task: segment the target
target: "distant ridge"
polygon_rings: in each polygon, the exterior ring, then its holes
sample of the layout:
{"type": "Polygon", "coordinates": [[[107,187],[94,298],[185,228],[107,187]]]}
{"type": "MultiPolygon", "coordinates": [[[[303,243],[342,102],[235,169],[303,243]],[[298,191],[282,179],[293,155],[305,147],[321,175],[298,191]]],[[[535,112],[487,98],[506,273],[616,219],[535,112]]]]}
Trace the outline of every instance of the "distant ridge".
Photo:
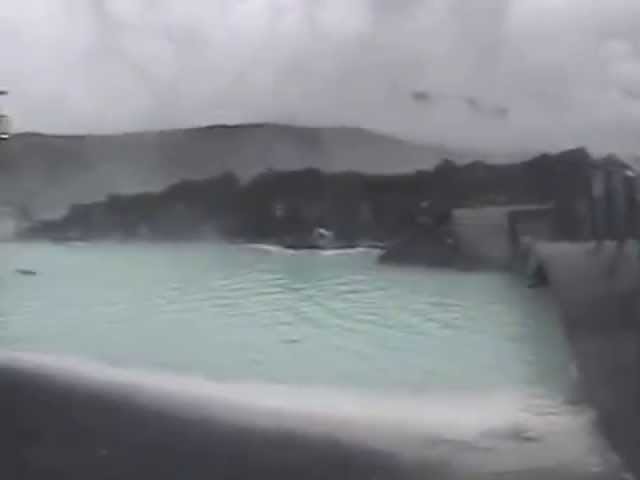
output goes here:
{"type": "Polygon", "coordinates": [[[20,203],[33,210],[36,215],[56,215],[73,203],[99,200],[111,193],[129,193],[159,189],[181,179],[198,179],[228,171],[234,172],[241,178],[251,177],[268,168],[282,169],[317,168],[328,171],[353,170],[370,173],[397,173],[431,168],[444,158],[465,162],[476,158],[440,147],[419,144],[359,128],[343,127],[305,127],[280,124],[256,123],[240,125],[216,125],[185,129],[116,134],[54,135],[30,132],[19,133],[0,147],[0,202],[20,203]]]}

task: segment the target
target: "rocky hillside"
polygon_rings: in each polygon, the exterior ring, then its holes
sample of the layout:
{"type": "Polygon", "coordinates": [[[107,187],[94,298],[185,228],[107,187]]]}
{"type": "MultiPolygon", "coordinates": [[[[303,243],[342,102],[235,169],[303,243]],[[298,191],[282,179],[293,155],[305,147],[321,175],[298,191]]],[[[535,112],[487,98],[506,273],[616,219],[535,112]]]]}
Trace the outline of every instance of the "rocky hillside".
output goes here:
{"type": "Polygon", "coordinates": [[[241,178],[248,178],[268,168],[287,169],[318,168],[326,171],[353,170],[374,173],[406,172],[435,166],[444,156],[464,161],[464,154],[447,152],[443,149],[415,144],[363,130],[348,128],[309,128],[278,125],[220,126],[173,131],[102,136],[55,136],[26,133],[15,135],[10,141],[0,144],[0,203],[10,202],[26,206],[37,216],[58,216],[73,203],[101,200],[108,194],[159,190],[179,180],[205,178],[229,171],[241,178]]]}
{"type": "Polygon", "coordinates": [[[478,162],[459,165],[445,159],[431,170],[420,170],[409,174],[385,175],[350,172],[326,172],[312,168],[287,171],[267,170],[244,183],[231,172],[200,180],[181,181],[157,192],[128,195],[111,195],[104,201],[74,205],[61,219],[37,223],[24,233],[26,237],[57,239],[190,239],[218,235],[231,240],[272,242],[294,247],[306,245],[316,228],[331,230],[340,245],[393,241],[420,228],[422,216],[434,217],[453,208],[483,205],[509,205],[556,202],[557,217],[555,232],[563,239],[576,239],[584,236],[588,181],[587,170],[592,158],[584,149],[576,149],[553,155],[542,155],[521,163],[494,165],[478,162]]]}

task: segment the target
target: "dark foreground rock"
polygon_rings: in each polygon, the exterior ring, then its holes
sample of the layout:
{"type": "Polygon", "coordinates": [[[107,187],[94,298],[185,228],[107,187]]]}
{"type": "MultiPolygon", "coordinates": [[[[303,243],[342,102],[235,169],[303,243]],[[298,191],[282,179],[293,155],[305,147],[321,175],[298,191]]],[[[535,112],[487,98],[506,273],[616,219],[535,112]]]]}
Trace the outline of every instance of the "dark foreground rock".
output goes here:
{"type": "Polygon", "coordinates": [[[437,226],[433,225],[426,226],[422,225],[409,235],[388,245],[379,258],[380,263],[385,264],[410,265],[446,268],[459,268],[463,266],[464,253],[461,249],[455,234],[450,225],[451,220],[449,216],[446,224],[437,226]]]}
{"type": "MultiPolygon", "coordinates": [[[[0,417],[3,427],[0,437],[0,477],[9,480],[87,479],[104,480],[140,479],[153,480],[182,478],[191,480],[219,478],[252,479],[362,479],[381,478],[403,480],[419,479],[417,466],[403,459],[397,452],[388,451],[327,432],[313,434],[305,430],[303,424],[296,428],[264,419],[268,416],[279,419],[285,416],[253,409],[210,395],[205,400],[179,392],[146,387],[123,379],[109,378],[108,372],[101,375],[72,377],[45,368],[13,367],[3,363],[0,367],[0,417]]],[[[428,473],[441,476],[435,465],[428,473]]]]}
{"type": "Polygon", "coordinates": [[[504,422],[484,424],[475,401],[458,404],[459,414],[450,431],[442,427],[449,419],[428,421],[428,402],[416,414],[394,410],[406,408],[406,398],[397,404],[384,396],[386,408],[381,410],[379,401],[337,396],[339,403],[321,398],[306,405],[309,392],[299,387],[217,384],[209,381],[144,374],[44,355],[0,355],[0,478],[28,480],[121,480],[208,479],[269,480],[368,480],[467,479],[490,480],[607,480],[619,478],[617,464],[607,461],[611,453],[592,436],[589,419],[573,418],[549,429],[549,422],[533,414],[526,414],[530,425],[514,425],[508,414],[504,422]],[[399,415],[397,419],[416,419],[412,424],[391,421],[390,413],[399,415]],[[469,433],[461,433],[460,427],[467,418],[469,433]]]}

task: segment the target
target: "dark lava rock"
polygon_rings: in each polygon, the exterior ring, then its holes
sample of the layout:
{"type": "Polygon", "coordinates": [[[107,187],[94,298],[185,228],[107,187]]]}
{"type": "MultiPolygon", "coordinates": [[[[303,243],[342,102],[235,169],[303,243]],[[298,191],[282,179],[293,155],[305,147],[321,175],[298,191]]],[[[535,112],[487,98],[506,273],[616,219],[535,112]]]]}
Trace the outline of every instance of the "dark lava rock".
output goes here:
{"type": "Polygon", "coordinates": [[[455,237],[450,228],[443,226],[438,228],[416,230],[414,233],[390,245],[379,257],[379,262],[384,264],[415,265],[434,267],[444,267],[451,268],[460,265],[462,256],[455,237]]]}
{"type": "Polygon", "coordinates": [[[381,264],[412,265],[434,267],[445,267],[450,268],[456,266],[458,259],[458,252],[454,249],[440,242],[429,239],[424,240],[412,237],[405,240],[397,242],[389,247],[380,255],[379,260],[381,264]]]}
{"type": "Polygon", "coordinates": [[[59,219],[33,223],[21,233],[21,238],[59,240],[95,240],[100,239],[181,241],[216,237],[230,241],[274,243],[291,248],[344,248],[368,245],[391,245],[380,261],[447,265],[455,260],[455,249],[445,241],[422,231],[447,223],[454,208],[492,205],[497,206],[552,202],[555,206],[556,237],[575,241],[588,235],[584,207],[589,191],[588,169],[591,158],[585,150],[572,150],[554,155],[543,155],[526,162],[504,165],[495,165],[479,162],[460,165],[445,159],[431,171],[418,171],[409,174],[377,175],[348,172],[330,173],[311,168],[289,171],[267,170],[244,183],[231,172],[200,180],[187,180],[176,183],[160,191],[125,195],[110,195],[104,201],[74,205],[59,219]],[[319,230],[332,232],[330,245],[318,243],[313,236],[319,230]]]}

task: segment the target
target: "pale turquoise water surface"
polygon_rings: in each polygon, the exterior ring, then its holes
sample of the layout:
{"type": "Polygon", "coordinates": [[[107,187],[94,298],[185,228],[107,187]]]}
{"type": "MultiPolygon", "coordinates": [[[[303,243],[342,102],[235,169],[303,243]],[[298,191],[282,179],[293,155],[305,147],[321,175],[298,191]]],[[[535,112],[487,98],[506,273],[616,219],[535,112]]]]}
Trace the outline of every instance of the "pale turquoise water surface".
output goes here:
{"type": "Polygon", "coordinates": [[[567,384],[569,359],[552,303],[542,292],[530,290],[515,278],[497,273],[459,273],[437,270],[397,269],[377,265],[373,251],[334,254],[281,252],[276,249],[201,243],[180,245],[106,244],[64,245],[38,244],[1,244],[3,268],[0,282],[0,346],[5,349],[65,354],[127,366],[201,375],[218,380],[262,381],[311,385],[340,386],[389,391],[426,391],[445,388],[480,389],[502,388],[562,394],[567,384]],[[30,268],[40,272],[35,278],[15,274],[14,268],[30,268]]]}

